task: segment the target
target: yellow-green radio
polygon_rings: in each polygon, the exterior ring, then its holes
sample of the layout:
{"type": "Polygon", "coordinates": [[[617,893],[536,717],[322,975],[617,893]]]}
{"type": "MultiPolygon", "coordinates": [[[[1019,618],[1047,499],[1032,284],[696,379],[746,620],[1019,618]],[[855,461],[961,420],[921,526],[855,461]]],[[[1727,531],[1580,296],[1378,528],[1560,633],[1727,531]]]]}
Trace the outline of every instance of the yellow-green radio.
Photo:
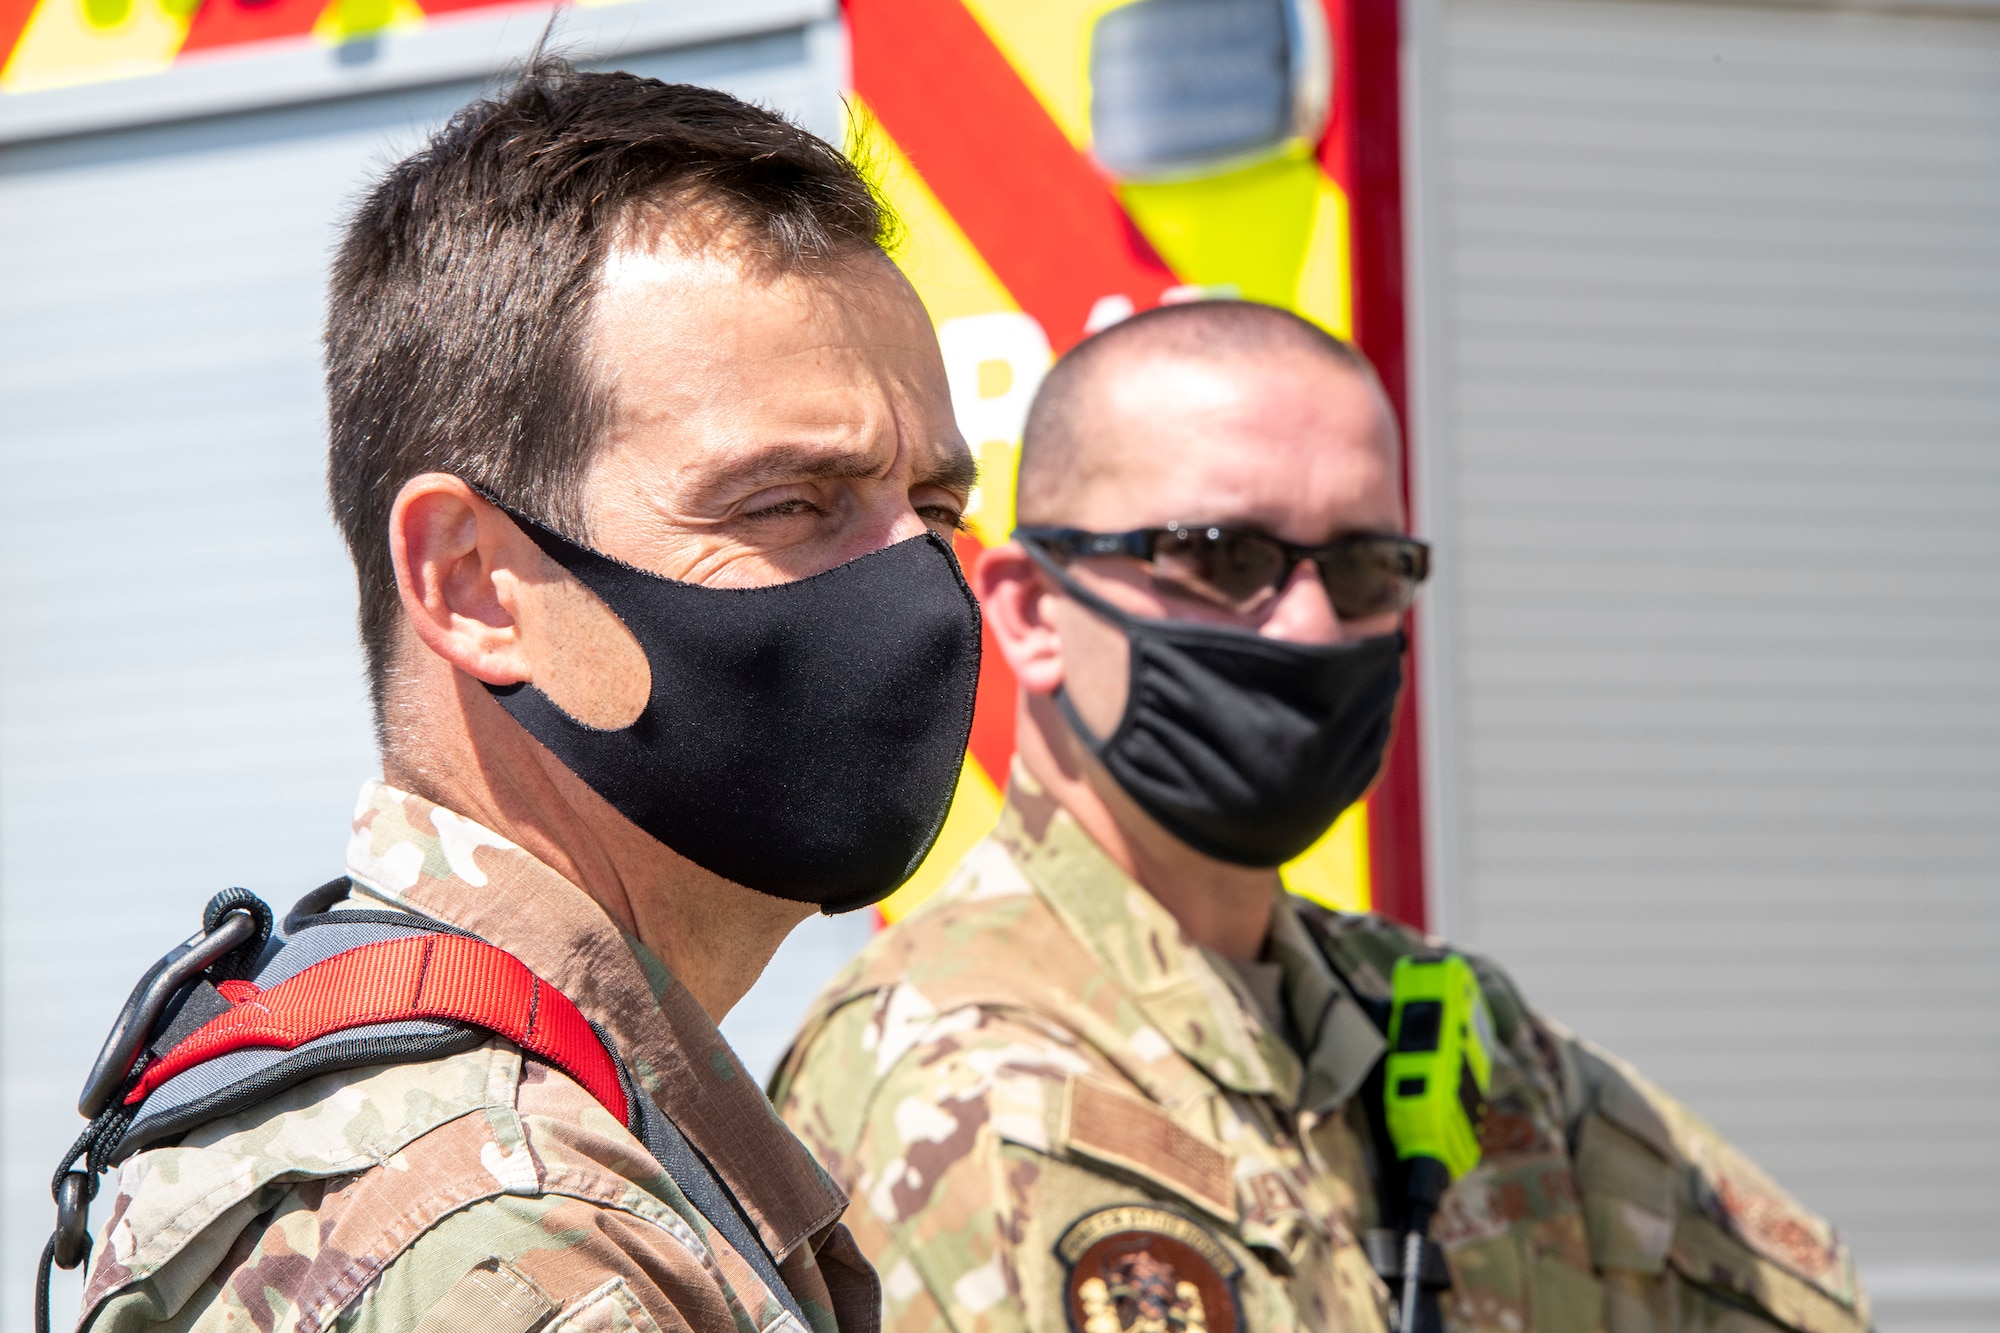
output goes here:
{"type": "Polygon", "coordinates": [[[1463,956],[1446,954],[1399,958],[1392,975],[1392,1004],[1383,1087],[1387,1131],[1403,1169],[1407,1204],[1403,1261],[1400,1333],[1424,1333],[1423,1326],[1436,1322],[1434,1301],[1427,1320],[1420,1316],[1420,1278],[1430,1221],[1447,1186],[1475,1167],[1481,1158],[1479,1131],[1490,1081],[1494,1031],[1475,972],[1463,956]]]}

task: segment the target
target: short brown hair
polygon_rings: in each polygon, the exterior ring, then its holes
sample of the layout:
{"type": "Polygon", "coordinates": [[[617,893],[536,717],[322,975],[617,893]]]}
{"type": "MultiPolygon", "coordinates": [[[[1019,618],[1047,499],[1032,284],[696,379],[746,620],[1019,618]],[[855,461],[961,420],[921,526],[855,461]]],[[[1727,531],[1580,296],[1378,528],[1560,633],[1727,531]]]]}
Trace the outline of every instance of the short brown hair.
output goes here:
{"type": "Polygon", "coordinates": [[[780,116],[718,91],[617,73],[577,72],[560,60],[539,57],[506,91],[463,107],[422,149],[395,165],[356,207],[332,267],[325,341],[330,427],[328,478],[331,507],[357,567],[360,631],[379,730],[400,605],[386,534],[393,501],[407,479],[428,471],[450,472],[531,516],[584,540],[581,477],[607,420],[608,402],[588,363],[588,319],[604,258],[620,228],[642,208],[702,243],[726,236],[734,255],[781,272],[885,249],[892,219],[861,173],[837,149],[780,116]]]}

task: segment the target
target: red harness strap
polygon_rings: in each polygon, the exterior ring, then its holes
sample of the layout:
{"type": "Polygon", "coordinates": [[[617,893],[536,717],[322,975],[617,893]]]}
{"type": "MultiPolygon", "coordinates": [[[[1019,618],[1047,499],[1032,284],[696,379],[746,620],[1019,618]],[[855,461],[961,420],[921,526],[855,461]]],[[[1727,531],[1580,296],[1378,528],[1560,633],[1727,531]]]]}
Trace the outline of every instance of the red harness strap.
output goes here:
{"type": "Polygon", "coordinates": [[[416,1019],[456,1020],[495,1032],[575,1079],[625,1125],[630,1107],[613,1060],[590,1025],[566,996],[534,975],[510,953],[475,939],[450,934],[425,934],[360,946],[322,961],[262,992],[246,982],[228,982],[217,989],[234,1007],[204,1025],[149,1066],[124,1102],[135,1106],[174,1075],[229,1052],[255,1045],[289,1050],[320,1037],[363,1026],[416,1019]]]}

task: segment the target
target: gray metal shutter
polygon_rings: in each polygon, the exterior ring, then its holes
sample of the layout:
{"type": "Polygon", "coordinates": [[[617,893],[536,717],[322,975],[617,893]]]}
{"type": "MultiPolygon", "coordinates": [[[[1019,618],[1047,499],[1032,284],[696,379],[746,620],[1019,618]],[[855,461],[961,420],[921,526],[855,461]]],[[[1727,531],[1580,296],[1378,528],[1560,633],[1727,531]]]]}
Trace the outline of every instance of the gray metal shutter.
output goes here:
{"type": "Polygon", "coordinates": [[[1431,610],[1440,908],[1446,927],[1499,956],[1545,1010],[1632,1059],[1735,1139],[1852,1239],[1887,1330],[2000,1324],[2000,277],[2000,14],[1556,0],[1426,0],[1418,6],[1417,172],[1425,341],[1424,500],[1447,572],[1431,610]]]}
{"type": "MultiPolygon", "coordinates": [[[[488,72],[523,54],[544,20],[532,15],[518,27],[441,23],[377,55],[395,92],[285,106],[357,75],[322,49],[306,64],[250,58],[203,81],[118,84],[8,101],[0,152],[0,756],[0,1327],[29,1328],[35,1258],[54,1221],[47,1177],[81,1126],[73,1107],[83,1074],[125,993],[148,963],[192,930],[209,894],[238,882],[281,907],[338,872],[358,783],[377,771],[353,626],[352,574],[323,502],[324,435],[317,344],[325,264],[346,204],[368,179],[480,88],[437,75],[488,72]],[[218,105],[242,108],[206,119],[145,123],[218,105]]],[[[730,7],[656,2],[579,12],[565,31],[572,42],[606,30],[622,68],[717,86],[794,111],[821,134],[839,135],[840,34],[821,0],[777,0],[730,7]],[[678,32],[700,46],[661,53],[678,32]]],[[[756,1061],[767,1064],[807,1001],[867,925],[818,919],[788,948],[789,980],[742,1006],[756,1061]]],[[[73,1317],[77,1277],[58,1275],[57,1325],[73,1317]]]]}

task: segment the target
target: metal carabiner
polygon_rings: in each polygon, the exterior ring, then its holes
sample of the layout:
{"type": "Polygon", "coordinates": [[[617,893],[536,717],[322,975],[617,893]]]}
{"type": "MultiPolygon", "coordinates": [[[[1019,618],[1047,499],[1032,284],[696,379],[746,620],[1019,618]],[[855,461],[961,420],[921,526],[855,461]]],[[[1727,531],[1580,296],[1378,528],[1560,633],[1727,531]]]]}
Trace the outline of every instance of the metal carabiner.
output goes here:
{"type": "Polygon", "coordinates": [[[182,987],[220,958],[253,938],[261,925],[249,909],[232,910],[211,930],[200,931],[168,954],[143,977],[128,998],[93,1065],[77,1105],[84,1118],[94,1120],[107,1107],[125,1081],[163,1011],[182,987]]]}
{"type": "Polygon", "coordinates": [[[67,1271],[75,1268],[87,1259],[91,1248],[91,1237],[89,1231],[89,1208],[94,1191],[94,1179],[82,1171],[69,1171],[62,1179],[57,1190],[58,1221],[54,1236],[53,1262],[57,1268],[67,1271]]]}
{"type": "Polygon", "coordinates": [[[58,1224],[42,1251],[36,1284],[35,1331],[49,1333],[51,1269],[71,1270],[88,1261],[92,1246],[89,1228],[89,1209],[105,1166],[100,1154],[113,1146],[130,1121],[130,1112],[111,1104],[126,1082],[166,1008],[190,982],[241,947],[253,954],[262,949],[273,921],[269,907],[246,889],[233,888],[214,895],[203,913],[204,928],[160,959],[141,979],[127,999],[90,1070],[77,1108],[90,1123],[62,1162],[52,1184],[58,1224]]]}

